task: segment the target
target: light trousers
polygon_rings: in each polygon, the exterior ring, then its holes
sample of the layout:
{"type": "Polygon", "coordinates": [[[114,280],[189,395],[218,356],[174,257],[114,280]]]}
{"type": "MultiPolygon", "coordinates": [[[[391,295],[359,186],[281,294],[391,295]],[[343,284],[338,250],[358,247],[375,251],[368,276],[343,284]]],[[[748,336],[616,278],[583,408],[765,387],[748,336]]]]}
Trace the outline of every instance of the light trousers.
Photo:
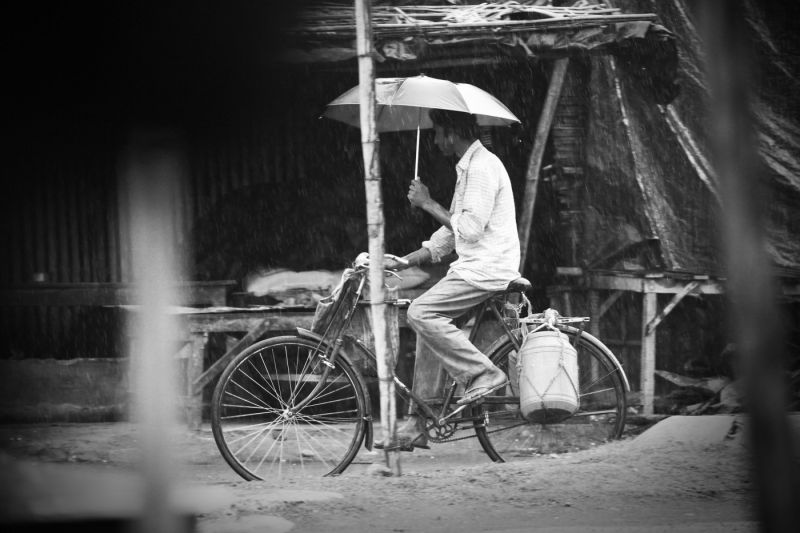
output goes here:
{"type": "MultiPolygon", "coordinates": [[[[447,378],[443,370],[464,386],[474,377],[493,367],[491,361],[470,342],[467,334],[456,326],[455,320],[477,305],[491,297],[495,292],[479,289],[466,282],[456,274],[448,273],[444,278],[422,295],[413,301],[407,311],[407,323],[417,334],[415,364],[412,391],[423,399],[439,397],[447,378]]],[[[415,411],[412,404],[411,415],[415,411]]]]}

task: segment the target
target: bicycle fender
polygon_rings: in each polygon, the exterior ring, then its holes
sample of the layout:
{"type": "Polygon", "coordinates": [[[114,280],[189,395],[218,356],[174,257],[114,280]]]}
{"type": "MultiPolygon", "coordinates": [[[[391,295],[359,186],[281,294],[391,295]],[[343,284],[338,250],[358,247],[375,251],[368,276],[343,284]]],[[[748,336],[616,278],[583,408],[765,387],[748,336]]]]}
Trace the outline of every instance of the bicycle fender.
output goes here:
{"type": "MultiPolygon", "coordinates": [[[[357,379],[362,389],[366,402],[366,410],[365,417],[366,425],[365,429],[364,446],[370,451],[372,451],[374,438],[373,421],[369,392],[360,372],[356,372],[357,379]]],[[[298,336],[324,344],[328,344],[321,335],[305,328],[297,327],[296,329],[298,336]]],[[[347,357],[346,353],[340,352],[343,356],[347,357]]],[[[358,346],[357,341],[354,345],[358,346]]]]}
{"type": "MultiPolygon", "coordinates": [[[[626,392],[630,392],[630,387],[626,373],[625,373],[622,365],[612,351],[601,341],[589,333],[582,331],[580,333],[581,337],[585,337],[591,343],[604,352],[611,360],[616,367],[621,377],[626,389],[626,392]]],[[[566,326],[564,327],[573,330],[576,334],[579,330],[571,326],[566,326]]]]}

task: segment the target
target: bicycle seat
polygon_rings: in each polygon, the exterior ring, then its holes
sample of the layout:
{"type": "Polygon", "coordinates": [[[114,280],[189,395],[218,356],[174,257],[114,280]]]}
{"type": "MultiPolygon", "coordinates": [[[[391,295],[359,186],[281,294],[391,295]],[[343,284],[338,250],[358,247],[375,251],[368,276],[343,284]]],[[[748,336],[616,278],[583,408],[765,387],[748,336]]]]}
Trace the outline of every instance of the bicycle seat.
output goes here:
{"type": "Polygon", "coordinates": [[[523,277],[519,277],[509,283],[504,292],[505,293],[527,292],[532,289],[532,284],[528,280],[523,277]]]}

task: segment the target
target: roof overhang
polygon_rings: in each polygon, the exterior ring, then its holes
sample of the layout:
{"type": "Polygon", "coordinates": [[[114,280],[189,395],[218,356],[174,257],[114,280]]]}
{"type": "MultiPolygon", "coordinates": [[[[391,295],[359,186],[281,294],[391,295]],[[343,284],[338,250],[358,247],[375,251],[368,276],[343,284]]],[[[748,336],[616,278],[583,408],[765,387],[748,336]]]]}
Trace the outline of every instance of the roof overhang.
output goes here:
{"type": "MultiPolygon", "coordinates": [[[[425,62],[469,59],[475,61],[510,58],[551,58],[580,55],[614,53],[634,41],[641,44],[653,40],[653,33],[661,40],[672,35],[655,23],[656,15],[651,13],[629,14],[600,4],[577,7],[538,6],[515,2],[500,4],[460,5],[372,6],[372,28],[377,62],[425,62]]],[[[327,64],[353,61],[356,57],[354,11],[352,5],[310,4],[297,14],[297,23],[284,31],[286,45],[279,57],[280,62],[294,64],[327,64]]]]}

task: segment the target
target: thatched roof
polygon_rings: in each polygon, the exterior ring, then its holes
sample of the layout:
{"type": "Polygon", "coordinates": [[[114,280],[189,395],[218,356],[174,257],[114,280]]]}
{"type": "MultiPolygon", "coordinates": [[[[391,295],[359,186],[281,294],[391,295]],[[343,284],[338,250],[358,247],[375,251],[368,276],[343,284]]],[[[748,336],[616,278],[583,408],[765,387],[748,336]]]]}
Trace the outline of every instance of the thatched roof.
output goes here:
{"type": "MultiPolygon", "coordinates": [[[[655,20],[655,14],[623,14],[619,9],[606,7],[601,4],[570,7],[541,6],[534,2],[508,1],[475,5],[408,5],[400,7],[391,5],[374,5],[372,13],[373,32],[380,37],[405,35],[411,30],[418,30],[430,35],[449,36],[455,34],[474,33],[481,30],[497,32],[527,31],[537,29],[570,28],[592,26],[614,22],[636,20],[655,20]]],[[[329,2],[312,3],[298,15],[298,24],[289,31],[298,33],[338,35],[354,35],[354,8],[349,5],[334,4],[329,2]]]]}
{"type": "MultiPolygon", "coordinates": [[[[501,56],[550,57],[582,53],[612,53],[619,44],[631,39],[644,39],[655,26],[656,15],[649,13],[624,13],[617,9],[598,4],[569,7],[541,6],[534,2],[508,1],[475,5],[374,5],[372,13],[372,29],[379,60],[409,61],[464,58],[477,60],[501,56]]],[[[288,47],[281,57],[283,61],[294,63],[329,63],[355,59],[355,33],[354,10],[352,6],[327,2],[313,2],[296,14],[296,22],[284,31],[288,47]]]]}

